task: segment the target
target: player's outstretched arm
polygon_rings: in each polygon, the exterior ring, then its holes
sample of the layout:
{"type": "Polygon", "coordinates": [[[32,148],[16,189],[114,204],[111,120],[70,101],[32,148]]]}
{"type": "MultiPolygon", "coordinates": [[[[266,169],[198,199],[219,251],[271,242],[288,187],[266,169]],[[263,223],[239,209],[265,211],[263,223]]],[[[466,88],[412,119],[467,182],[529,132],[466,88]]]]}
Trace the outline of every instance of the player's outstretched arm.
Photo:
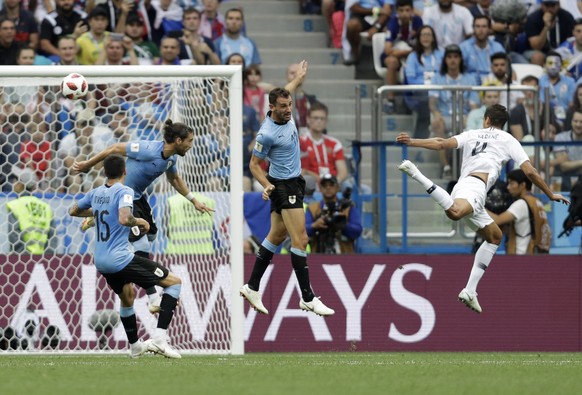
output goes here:
{"type": "Polygon", "coordinates": [[[452,149],[457,147],[457,140],[453,138],[444,139],[439,137],[426,139],[414,139],[410,137],[407,133],[400,133],[396,138],[396,142],[409,146],[413,147],[417,147],[434,150],[452,149]]]}
{"type": "Polygon", "coordinates": [[[89,170],[94,166],[102,161],[108,156],[112,154],[118,154],[126,157],[126,147],[128,143],[117,143],[112,145],[107,148],[86,161],[74,161],[72,168],[74,174],[76,173],[85,172],[89,170]]]}
{"type": "Polygon", "coordinates": [[[302,60],[299,64],[299,68],[296,75],[294,79],[288,83],[285,87],[285,89],[292,93],[296,90],[298,86],[302,84],[307,74],[307,72],[308,64],[306,60],[302,60]]]}
{"type": "Polygon", "coordinates": [[[197,211],[210,214],[216,210],[197,200],[189,189],[185,182],[182,178],[178,173],[171,173],[167,172],[166,174],[169,182],[176,191],[182,195],[187,199],[193,203],[197,211]]]}
{"type": "Polygon", "coordinates": [[[540,188],[548,197],[553,201],[561,202],[565,204],[570,204],[570,201],[560,194],[553,193],[549,187],[545,182],[533,165],[529,161],[525,161],[520,167],[524,172],[527,177],[531,180],[533,184],[540,188]]]}

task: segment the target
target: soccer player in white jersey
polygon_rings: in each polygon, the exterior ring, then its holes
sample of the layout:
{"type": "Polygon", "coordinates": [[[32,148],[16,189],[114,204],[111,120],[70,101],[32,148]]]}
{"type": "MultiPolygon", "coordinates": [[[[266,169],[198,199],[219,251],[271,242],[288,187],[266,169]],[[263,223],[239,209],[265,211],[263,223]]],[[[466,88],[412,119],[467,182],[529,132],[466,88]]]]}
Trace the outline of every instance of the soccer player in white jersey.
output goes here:
{"type": "Polygon", "coordinates": [[[435,150],[454,149],[462,149],[462,164],[460,177],[450,196],[443,188],[436,185],[424,175],[420,171],[412,162],[405,160],[397,167],[420,184],[445,211],[447,217],[455,221],[464,219],[471,228],[483,236],[485,241],[476,252],[472,269],[466,286],[458,296],[459,300],[472,310],[481,313],[482,309],[479,304],[476,290],[479,282],[490,263],[502,239],[502,231],[488,214],[484,206],[487,192],[498,178],[503,165],[511,159],[523,170],[527,177],[553,201],[571,203],[560,194],[553,193],[530,162],[526,153],[518,141],[510,134],[502,130],[509,117],[505,106],[497,104],[486,108],[482,129],[470,130],[449,138],[411,139],[407,133],[401,133],[396,137],[396,142],[410,146],[435,150]]]}
{"type": "Polygon", "coordinates": [[[94,263],[99,273],[103,275],[111,288],[119,297],[121,302],[120,315],[130,346],[130,357],[136,358],[149,351],[171,358],[181,358],[180,354],[166,342],[167,329],[173,317],[181,289],[181,280],[166,268],[151,260],[131,252],[129,238],[130,228],[137,227],[141,233],[147,233],[149,226],[148,221],[142,218],[136,218],[132,213],[134,201],[134,190],[123,184],[126,173],[125,159],[120,155],[113,154],[104,159],[104,170],[107,180],[106,184],[90,191],[74,204],[69,212],[71,216],[84,217],[94,217],[96,226],[96,237],[94,263]],[[157,327],[152,340],[144,342],[139,341],[136,316],[134,309],[135,292],[132,282],[143,288],[147,288],[158,285],[164,288],[157,327]]]}
{"type": "MultiPolygon", "coordinates": [[[[86,161],[76,161],[73,165],[73,172],[86,172],[112,154],[127,156],[127,174],[125,180],[125,185],[129,186],[134,192],[133,213],[136,217],[143,218],[149,223],[149,231],[139,235],[130,234],[129,239],[137,254],[148,259],[151,245],[157,234],[157,227],[153,218],[152,210],[149,205],[145,191],[160,175],[166,174],[168,181],[176,191],[191,201],[199,212],[210,213],[215,210],[198,201],[178,172],[176,165],[178,156],[184,156],[192,148],[194,137],[193,129],[185,124],[168,119],[165,122],[163,130],[164,141],[150,141],[146,140],[117,143],[110,146],[86,161]]],[[[151,313],[159,313],[161,300],[154,286],[146,289],[149,300],[149,309],[151,313]]],[[[94,221],[85,221],[82,230],[94,225],[94,221]]]]}
{"type": "Polygon", "coordinates": [[[301,293],[300,309],[324,316],[332,315],[336,312],[324,305],[319,298],[315,297],[311,288],[308,269],[306,248],[308,241],[303,204],[305,181],[301,175],[301,168],[299,134],[292,117],[292,103],[291,94],[304,79],[307,71],[307,61],[302,61],[296,76],[285,88],[275,88],[269,94],[269,111],[258,132],[249,167],[253,175],[264,188],[262,196],[264,200],[271,200],[271,225],[268,236],[262,242],[248,283],[241,287],[240,294],[245,297],[254,309],[263,314],[269,314],[263,303],[259,291],[260,281],[278,247],[289,235],[291,239],[290,253],[292,265],[296,275],[301,293]],[[261,167],[262,162],[267,159],[270,161],[269,174],[265,175],[261,167]]]}

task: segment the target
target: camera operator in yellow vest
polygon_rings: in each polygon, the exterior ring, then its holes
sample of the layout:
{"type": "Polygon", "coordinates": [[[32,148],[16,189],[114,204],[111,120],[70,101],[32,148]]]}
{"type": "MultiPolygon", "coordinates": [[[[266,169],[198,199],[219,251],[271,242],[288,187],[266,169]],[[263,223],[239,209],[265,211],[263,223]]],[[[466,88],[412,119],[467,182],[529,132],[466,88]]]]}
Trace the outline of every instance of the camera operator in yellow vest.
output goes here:
{"type": "Polygon", "coordinates": [[[11,252],[33,254],[37,255],[46,253],[50,254],[54,253],[57,239],[54,236],[53,217],[53,213],[49,204],[36,197],[31,195],[38,182],[35,172],[29,168],[20,168],[13,165],[12,172],[17,178],[13,187],[14,192],[20,196],[6,204],[9,217],[9,225],[8,236],[11,247],[11,252]]]}
{"type": "Polygon", "coordinates": [[[352,207],[349,190],[345,191],[342,199],[337,199],[340,187],[336,177],[331,174],[326,174],[320,178],[320,190],[323,196],[323,200],[310,203],[306,212],[306,227],[313,253],[342,254],[355,252],[355,242],[362,232],[361,218],[357,210],[352,207]]]}
{"type": "Polygon", "coordinates": [[[491,212],[488,213],[496,223],[498,225],[510,224],[510,226],[506,248],[506,254],[511,255],[540,254],[549,253],[551,241],[551,229],[548,223],[547,216],[543,205],[541,201],[531,194],[532,183],[521,169],[517,169],[508,173],[507,177],[508,181],[507,188],[510,194],[515,200],[507,210],[497,215],[491,212]]]}
{"type": "MultiPolygon", "coordinates": [[[[179,194],[176,194],[167,199],[167,205],[169,213],[168,225],[166,227],[168,243],[165,252],[169,254],[213,254],[215,249],[213,241],[214,227],[214,215],[212,212],[204,213],[198,211],[187,198],[179,194]]],[[[214,210],[216,202],[211,198],[198,193],[193,193],[195,199],[210,208],[214,210]]]]}

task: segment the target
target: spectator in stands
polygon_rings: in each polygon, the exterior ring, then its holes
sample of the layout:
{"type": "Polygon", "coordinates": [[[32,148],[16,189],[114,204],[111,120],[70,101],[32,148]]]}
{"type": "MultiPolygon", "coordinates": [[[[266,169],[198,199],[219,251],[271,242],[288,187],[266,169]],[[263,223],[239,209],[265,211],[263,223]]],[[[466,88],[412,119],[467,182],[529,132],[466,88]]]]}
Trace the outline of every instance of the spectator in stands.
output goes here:
{"type": "Polygon", "coordinates": [[[533,64],[544,65],[545,56],[550,50],[558,48],[562,42],[572,35],[574,27],[574,19],[570,13],[560,8],[559,0],[542,0],[540,8],[528,15],[525,27],[525,31],[531,50],[525,52],[524,54],[533,64]]]}
{"type": "Polygon", "coordinates": [[[329,29],[330,47],[337,48],[341,48],[341,39],[345,14],[344,10],[345,8],[345,0],[322,0],[321,8],[321,12],[327,22],[329,29]]]}
{"type": "MultiPolygon", "coordinates": [[[[455,133],[463,128],[464,121],[463,117],[467,115],[472,108],[476,108],[479,104],[479,99],[476,91],[462,91],[464,107],[457,113],[458,117],[456,120],[456,129],[453,129],[453,121],[452,116],[453,110],[452,91],[442,91],[431,91],[429,94],[429,106],[431,114],[431,128],[436,137],[445,138],[448,133],[455,133]]],[[[473,86],[477,84],[474,76],[470,74],[465,74],[465,67],[460,46],[452,44],[446,47],[444,57],[441,66],[440,72],[434,75],[432,79],[432,85],[458,85],[473,86]]],[[[447,156],[443,150],[439,150],[439,155],[442,166],[443,178],[452,178],[452,172],[447,156]]]]}
{"type": "Polygon", "coordinates": [[[71,36],[64,36],[59,38],[57,45],[59,62],[55,62],[56,65],[78,65],[77,56],[78,48],[75,39],[71,36]]]}
{"type": "Polygon", "coordinates": [[[576,87],[576,83],[573,78],[566,75],[561,75],[562,63],[561,55],[555,51],[551,51],[547,55],[545,63],[545,73],[541,77],[539,81],[540,93],[540,101],[545,103],[545,88],[549,87],[550,96],[549,100],[559,122],[564,123],[566,116],[566,111],[570,106],[576,87]]]}
{"type": "Polygon", "coordinates": [[[152,26],[152,29],[162,31],[164,35],[168,35],[173,32],[182,30],[183,9],[172,0],[153,0],[151,3],[156,12],[156,17],[152,26]]]}
{"type": "Polygon", "coordinates": [[[525,30],[525,20],[522,22],[515,22],[507,25],[504,23],[493,20],[492,24],[496,41],[502,45],[506,51],[512,63],[530,63],[524,55],[525,51],[529,48],[529,44],[525,30]]]}
{"type": "MultiPolygon", "coordinates": [[[[569,75],[573,77],[576,80],[582,77],[582,18],[580,19],[576,19],[574,23],[574,28],[572,32],[572,36],[565,40],[560,46],[560,51],[564,49],[571,55],[567,62],[567,68],[569,75]]],[[[565,53],[559,52],[563,55],[565,53]]]]}
{"type": "Polygon", "coordinates": [[[439,3],[425,9],[423,13],[423,20],[425,25],[429,25],[434,29],[437,39],[438,47],[444,48],[451,44],[459,44],[470,37],[473,33],[473,17],[467,8],[453,3],[453,0],[438,0],[439,3]]]}
{"type": "MultiPolygon", "coordinates": [[[[317,101],[315,95],[308,94],[303,90],[302,83],[299,83],[293,94],[293,116],[296,126],[301,133],[307,126],[307,114],[310,107],[317,101]]],[[[295,80],[296,75],[300,68],[300,63],[293,63],[288,67],[287,74],[287,78],[288,84],[295,80]]]]}
{"type": "Polygon", "coordinates": [[[16,32],[15,41],[26,45],[36,50],[38,49],[39,39],[38,26],[33,14],[22,7],[22,0],[5,0],[1,11],[0,12],[0,19],[11,19],[15,24],[16,32]]]}
{"type": "MultiPolygon", "coordinates": [[[[437,42],[435,33],[432,27],[425,25],[419,30],[418,37],[414,46],[414,51],[407,58],[405,69],[405,80],[406,84],[415,85],[430,85],[434,75],[438,73],[442,63],[443,51],[437,47],[437,42]]],[[[415,113],[416,119],[416,127],[414,133],[414,138],[424,138],[428,137],[430,121],[430,112],[428,102],[428,94],[425,92],[413,92],[415,93],[405,95],[405,100],[408,107],[415,113]]]]}
{"type": "MultiPolygon", "coordinates": [[[[559,168],[563,176],[561,186],[563,191],[570,191],[572,186],[571,177],[578,177],[582,172],[582,145],[555,145],[554,151],[559,168]]],[[[572,122],[572,129],[557,134],[554,141],[564,143],[582,141],[582,112],[577,111],[573,113],[572,122]]]]}
{"type": "Polygon", "coordinates": [[[8,237],[11,253],[22,253],[38,255],[54,253],[57,241],[54,235],[53,213],[49,204],[36,197],[31,195],[36,188],[38,181],[33,171],[28,168],[20,168],[16,166],[13,169],[13,173],[16,177],[16,181],[14,185],[14,192],[20,196],[10,201],[5,205],[8,213],[8,237]]]}
{"type": "Polygon", "coordinates": [[[551,243],[551,229],[548,223],[547,216],[543,204],[539,199],[532,195],[532,183],[521,169],[517,169],[508,173],[507,177],[508,181],[507,189],[511,195],[515,200],[507,210],[499,214],[496,214],[488,210],[488,213],[499,227],[506,224],[510,225],[506,249],[507,255],[529,255],[549,252],[551,243]]]}
{"type": "Polygon", "coordinates": [[[569,106],[566,114],[566,118],[563,124],[563,130],[571,130],[571,124],[573,113],[577,111],[582,111],[582,84],[578,84],[575,90],[570,106],[569,106]]]}
{"type": "Polygon", "coordinates": [[[491,20],[485,16],[478,16],[473,21],[473,26],[474,36],[460,43],[460,47],[463,53],[463,58],[467,68],[467,72],[474,74],[481,83],[485,77],[491,72],[491,55],[498,53],[504,53],[504,47],[488,35],[491,27],[491,20]]]}
{"type": "MultiPolygon", "coordinates": [[[[509,131],[518,141],[522,141],[525,136],[532,136],[531,141],[533,141],[534,132],[535,116],[536,115],[534,106],[535,96],[534,92],[530,91],[524,91],[524,104],[518,104],[510,111],[509,124],[509,131]]],[[[560,131],[560,126],[557,121],[553,109],[550,112],[550,133],[547,135],[555,134],[560,131]]],[[[539,83],[537,77],[531,76],[527,76],[522,79],[521,84],[524,85],[538,87],[539,83]]],[[[543,128],[545,116],[544,117],[545,107],[542,105],[539,116],[540,128],[543,128]]],[[[542,129],[542,134],[545,134],[542,129]]]]}
{"type": "Polygon", "coordinates": [[[368,40],[371,40],[374,34],[383,30],[391,14],[391,9],[390,2],[386,0],[358,0],[350,7],[350,16],[346,26],[346,36],[351,48],[351,55],[348,59],[344,59],[345,65],[350,65],[359,62],[360,43],[361,41],[360,33],[364,32],[368,32],[368,40]]]}
{"type": "Polygon", "coordinates": [[[59,55],[57,47],[58,40],[61,36],[72,35],[76,39],[84,33],[88,31],[88,27],[84,20],[87,16],[85,12],[74,7],[74,0],[56,0],[56,10],[51,12],[45,17],[41,23],[40,32],[40,48],[46,56],[59,55]]]}
{"type": "MultiPolygon", "coordinates": [[[[381,60],[387,69],[386,80],[387,85],[398,85],[398,76],[401,66],[406,60],[407,56],[413,51],[414,44],[417,40],[418,32],[423,25],[422,19],[418,16],[414,15],[413,4],[413,0],[396,0],[396,13],[389,18],[384,50],[381,60]]],[[[393,113],[395,105],[395,91],[390,91],[386,93],[387,103],[386,113],[393,113]]]]}
{"type": "Polygon", "coordinates": [[[79,64],[84,65],[94,65],[102,52],[104,51],[104,46],[106,39],[110,34],[106,30],[109,23],[109,11],[102,6],[97,6],[89,13],[88,22],[89,30],[77,38],[76,41],[78,48],[78,53],[77,53],[79,64]]]}
{"type": "Polygon", "coordinates": [[[170,37],[166,37],[162,39],[160,47],[160,58],[157,64],[160,65],[178,65],[182,64],[179,59],[180,45],[180,41],[176,38],[170,37]]]}
{"type": "Polygon", "coordinates": [[[475,2],[469,7],[468,8],[474,18],[481,16],[491,17],[490,13],[490,9],[491,3],[494,1],[490,0],[478,0],[475,2]]]}
{"type": "Polygon", "coordinates": [[[15,41],[16,30],[15,29],[15,25],[13,21],[6,19],[0,19],[0,65],[16,65],[17,58],[19,49],[21,46],[21,44],[15,41]]]}
{"type": "Polygon", "coordinates": [[[309,237],[312,253],[340,254],[351,253],[355,253],[355,241],[361,234],[363,229],[360,216],[357,209],[352,206],[348,196],[344,196],[344,199],[339,199],[338,195],[340,188],[338,181],[332,174],[322,175],[319,185],[323,198],[321,201],[310,202],[306,211],[306,230],[309,237]]]}
{"type": "Polygon", "coordinates": [[[113,35],[109,35],[105,40],[104,51],[99,54],[99,56],[95,62],[95,65],[140,65],[134,48],[134,43],[132,39],[126,36],[120,37],[113,35]],[[127,59],[123,56],[127,54],[127,59]]]}
{"type": "Polygon", "coordinates": [[[476,109],[471,110],[468,115],[465,130],[472,130],[481,129],[482,127],[485,112],[487,107],[491,106],[495,104],[500,104],[500,91],[481,91],[482,102],[482,106],[476,109]]]}
{"type": "Polygon", "coordinates": [[[151,25],[153,25],[153,21],[155,18],[155,10],[151,5],[152,1],[150,0],[143,2],[137,2],[134,0],[104,0],[94,1],[88,0],[85,8],[85,12],[90,13],[94,7],[104,7],[108,12],[109,23],[106,30],[110,32],[120,33],[124,33],[127,19],[127,16],[132,12],[136,12],[139,7],[144,16],[146,15],[150,16],[150,12],[153,13],[151,25]]]}
{"type": "Polygon", "coordinates": [[[256,134],[260,127],[258,117],[254,109],[250,105],[243,104],[243,189],[246,193],[252,191],[254,187],[253,185],[254,181],[252,174],[249,167],[250,160],[255,142],[256,134]]]}
{"type": "MultiPolygon", "coordinates": [[[[507,87],[508,75],[508,55],[503,52],[498,52],[491,55],[490,66],[490,73],[482,78],[482,85],[493,86],[503,86],[507,87]]],[[[503,105],[511,111],[517,104],[523,101],[524,95],[522,91],[511,91],[509,96],[510,100],[508,104],[507,97],[507,90],[505,90],[500,92],[500,99],[499,104],[503,105]]],[[[515,73],[513,73],[511,86],[515,83],[515,73]]]]}
{"type": "Polygon", "coordinates": [[[101,119],[106,122],[96,125],[93,130],[93,134],[92,138],[94,151],[100,152],[113,144],[126,142],[131,139],[131,134],[129,130],[130,122],[130,118],[125,110],[123,110],[121,106],[113,105],[107,108],[107,115],[101,119]]]}
{"type": "Polygon", "coordinates": [[[42,189],[46,188],[53,175],[52,174],[51,162],[53,157],[53,153],[50,142],[47,137],[48,126],[44,121],[39,124],[32,123],[34,130],[30,130],[30,139],[25,139],[21,145],[20,156],[20,161],[23,167],[32,169],[35,173],[37,179],[40,183],[42,189]]]}
{"type": "Polygon", "coordinates": [[[316,102],[309,108],[307,119],[308,129],[306,133],[300,137],[301,162],[302,174],[311,176],[317,179],[326,174],[332,174],[340,184],[344,183],[348,178],[348,173],[342,144],[339,140],[326,134],[326,130],[328,117],[328,108],[322,103],[316,102]]]}
{"type": "Polygon", "coordinates": [[[259,65],[252,64],[244,69],[243,76],[244,85],[243,94],[243,100],[244,104],[251,106],[257,114],[259,122],[262,122],[265,116],[265,108],[268,108],[268,95],[266,91],[259,86],[261,79],[261,71],[259,65]]]}
{"type": "MultiPolygon", "coordinates": [[[[35,61],[35,58],[36,54],[34,49],[29,47],[20,47],[18,51],[17,56],[16,64],[19,65],[34,65],[35,61]]],[[[35,91],[37,90],[35,86],[35,91]]]]}
{"type": "Polygon", "coordinates": [[[215,40],[222,36],[225,29],[225,18],[218,12],[219,0],[202,0],[204,7],[201,18],[199,33],[204,36],[214,41],[215,40]]]}
{"type": "Polygon", "coordinates": [[[242,35],[241,30],[244,18],[243,11],[237,8],[232,8],[227,11],[225,15],[226,23],[226,29],[223,35],[214,41],[216,52],[224,64],[229,55],[233,53],[239,53],[244,57],[246,65],[255,64],[261,64],[261,59],[258,49],[253,41],[249,38],[242,35]]]}
{"type": "Polygon", "coordinates": [[[144,39],[144,22],[140,15],[136,12],[132,12],[127,16],[125,31],[125,35],[133,40],[134,45],[133,46],[140,65],[152,65],[159,59],[160,55],[158,46],[152,41],[144,39]]]}
{"type": "Polygon", "coordinates": [[[180,59],[196,60],[196,64],[204,65],[209,64],[217,65],[222,63],[215,52],[215,48],[211,39],[199,34],[201,12],[193,8],[189,8],[184,11],[183,18],[183,35],[181,39],[180,59]]]}

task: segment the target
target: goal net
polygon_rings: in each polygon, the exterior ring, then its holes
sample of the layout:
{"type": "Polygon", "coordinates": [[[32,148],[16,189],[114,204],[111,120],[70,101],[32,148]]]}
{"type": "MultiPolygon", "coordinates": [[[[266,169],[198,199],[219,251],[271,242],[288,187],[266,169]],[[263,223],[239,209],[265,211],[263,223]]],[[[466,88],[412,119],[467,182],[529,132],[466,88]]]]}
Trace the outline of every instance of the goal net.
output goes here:
{"type": "MultiPolygon", "coordinates": [[[[106,181],[99,166],[84,174],[74,174],[70,169],[75,160],[83,160],[115,143],[142,140],[163,140],[162,129],[166,119],[185,123],[194,129],[194,147],[177,162],[178,172],[197,198],[216,210],[212,215],[202,215],[170,185],[163,174],[146,191],[158,228],[158,234],[152,245],[152,257],[182,279],[182,291],[176,313],[168,331],[170,343],[185,353],[243,353],[243,304],[238,292],[243,276],[242,142],[242,100],[241,69],[236,66],[92,66],[60,67],[4,67],[0,79],[1,166],[0,183],[0,239],[0,352],[125,352],[129,346],[119,316],[119,300],[92,264],[95,230],[81,231],[81,219],[70,217],[67,212],[77,198],[106,181]],[[90,84],[89,95],[79,100],[67,100],[60,92],[61,79],[70,72],[82,73],[90,84]],[[38,197],[46,206],[22,198],[28,196],[38,197]],[[29,214],[35,210],[45,210],[32,221],[29,214]]],[[[150,338],[157,323],[157,316],[149,314],[145,292],[137,287],[135,306],[140,338],[150,338]]]]}

